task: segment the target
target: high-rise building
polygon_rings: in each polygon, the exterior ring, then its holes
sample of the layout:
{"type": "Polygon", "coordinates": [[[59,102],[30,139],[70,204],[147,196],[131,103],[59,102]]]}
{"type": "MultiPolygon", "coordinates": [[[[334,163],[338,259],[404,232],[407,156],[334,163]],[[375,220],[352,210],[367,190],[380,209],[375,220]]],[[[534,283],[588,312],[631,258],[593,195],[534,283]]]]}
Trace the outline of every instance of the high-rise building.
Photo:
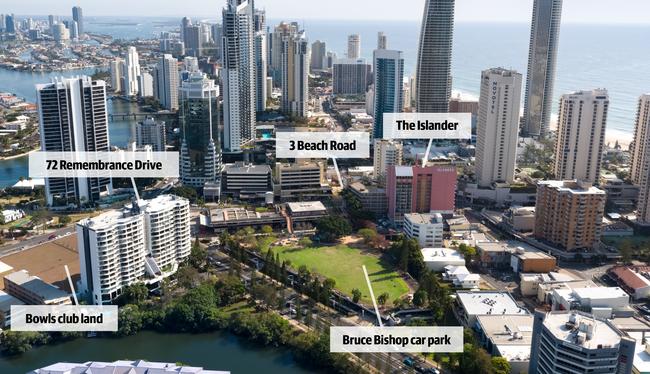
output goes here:
{"type": "Polygon", "coordinates": [[[269,44],[270,48],[269,54],[270,58],[269,65],[269,75],[273,78],[273,82],[276,87],[281,87],[282,75],[282,49],[283,41],[286,36],[293,35],[299,32],[300,27],[297,22],[286,23],[286,22],[282,22],[275,27],[271,35],[269,44]]]}
{"type": "Polygon", "coordinates": [[[171,54],[164,54],[159,60],[155,70],[155,96],[160,103],[165,109],[174,111],[178,109],[179,105],[178,98],[179,82],[178,61],[171,54]]]}
{"type": "Polygon", "coordinates": [[[311,70],[322,70],[326,68],[326,53],[327,55],[326,47],[326,43],[318,40],[311,44],[311,57],[310,66],[311,70]]]}
{"type": "Polygon", "coordinates": [[[419,113],[443,113],[448,111],[448,104],[451,93],[451,64],[455,0],[426,0],[421,29],[418,52],[416,77],[417,81],[416,85],[417,93],[416,108],[419,113]]]}
{"type": "Polygon", "coordinates": [[[382,32],[378,32],[377,43],[377,49],[387,49],[387,36],[382,32]]]}
{"type": "Polygon", "coordinates": [[[637,206],[637,222],[645,224],[650,224],[650,94],[644,94],[639,99],[635,127],[634,140],[630,147],[630,151],[632,158],[630,172],[630,179],[632,183],[639,186],[639,194],[637,206]]]}
{"type": "Polygon", "coordinates": [[[221,24],[213,24],[211,28],[212,38],[214,42],[215,46],[214,56],[215,56],[217,60],[221,60],[223,58],[222,47],[223,29],[221,24]]]}
{"type": "Polygon", "coordinates": [[[568,94],[562,95],[560,103],[554,166],[554,174],[557,179],[564,180],[576,179],[594,184],[599,184],[601,165],[603,155],[609,99],[607,91],[602,88],[590,91],[580,91],[568,94]]]}
{"type": "Polygon", "coordinates": [[[190,18],[184,17],[181,23],[181,37],[183,41],[186,54],[190,56],[196,57],[200,57],[202,54],[203,43],[206,42],[201,24],[194,25],[190,18]]]}
{"type": "Polygon", "coordinates": [[[601,373],[632,374],[634,365],[636,341],[618,328],[614,323],[580,311],[565,311],[545,312],[540,310],[535,312],[530,350],[530,360],[528,374],[544,374],[567,373],[578,374],[601,373]]]}
{"type": "Polygon", "coordinates": [[[5,32],[11,34],[15,34],[16,32],[16,25],[15,18],[14,14],[7,14],[5,17],[5,32]]]}
{"type": "Polygon", "coordinates": [[[573,251],[592,250],[598,246],[602,231],[602,223],[605,207],[606,193],[588,183],[575,181],[542,181],[538,183],[536,205],[534,234],[536,238],[544,241],[565,251],[573,251]]]}
{"type": "Polygon", "coordinates": [[[385,181],[387,171],[390,166],[401,166],[403,158],[403,146],[401,142],[396,140],[375,138],[373,149],[374,178],[380,181],[385,181]]]}
{"type": "Polygon", "coordinates": [[[165,121],[156,121],[153,117],[148,117],[144,121],[136,123],[136,144],[138,148],[143,148],[146,146],[150,146],[153,152],[164,152],[166,144],[166,136],[165,121]]]}
{"type": "Polygon", "coordinates": [[[347,58],[350,59],[359,59],[361,56],[361,38],[359,34],[353,34],[348,36],[347,53],[347,58]]]}
{"type": "Polygon", "coordinates": [[[227,8],[223,10],[223,44],[224,62],[222,72],[221,71],[224,91],[223,98],[224,124],[224,150],[231,153],[241,153],[244,147],[255,141],[256,98],[254,56],[253,7],[252,0],[228,0],[227,8]]]}
{"type": "Polygon", "coordinates": [[[221,155],[219,133],[219,109],[218,105],[219,87],[214,81],[209,79],[202,73],[192,73],[188,80],[182,82],[180,90],[180,119],[182,139],[180,157],[180,178],[183,184],[201,189],[205,183],[217,183],[221,167],[221,155]]]}
{"type": "Polygon", "coordinates": [[[108,211],[96,217],[82,220],[76,226],[78,250],[80,259],[81,285],[80,292],[86,294],[94,305],[109,304],[120,296],[123,288],[138,282],[154,284],[176,272],[180,263],[190,256],[191,246],[189,200],[173,195],[163,195],[151,200],[139,200],[121,210],[108,211]]]}
{"type": "Polygon", "coordinates": [[[282,79],[281,83],[282,91],[282,101],[281,110],[286,114],[296,117],[306,117],[308,108],[308,85],[309,63],[309,45],[304,30],[294,34],[284,35],[282,42],[282,79]]]}
{"type": "Polygon", "coordinates": [[[73,19],[77,24],[78,31],[78,35],[80,36],[84,34],[84,26],[83,13],[82,8],[78,6],[74,6],[72,9],[72,15],[73,19]]]}
{"type": "MultiPolygon", "coordinates": [[[[106,85],[104,81],[94,81],[88,77],[53,80],[50,84],[40,84],[36,86],[38,99],[41,145],[41,151],[62,152],[108,152],[110,148],[108,133],[106,94],[106,85]]],[[[93,202],[99,200],[100,196],[113,190],[110,178],[45,178],[45,193],[47,204],[51,206],[66,206],[70,204],[80,205],[85,202],[93,202]]]]}
{"type": "Polygon", "coordinates": [[[53,39],[58,43],[64,42],[70,40],[70,36],[69,31],[63,23],[57,23],[52,26],[53,39]]]}
{"type": "Polygon", "coordinates": [[[496,182],[512,183],[514,180],[521,95],[522,76],[515,71],[498,68],[482,71],[479,105],[479,115],[477,129],[476,158],[476,174],[478,185],[486,188],[496,182]]]}
{"type": "Polygon", "coordinates": [[[365,59],[337,59],[333,65],[333,72],[332,76],[333,82],[333,93],[339,95],[358,95],[365,94],[370,83],[371,75],[371,65],[367,63],[365,59]]]}
{"type": "Polygon", "coordinates": [[[154,80],[153,76],[149,70],[143,70],[138,78],[138,96],[142,98],[150,97],[154,97],[154,80]]]}
{"type": "Polygon", "coordinates": [[[111,61],[110,64],[111,86],[115,93],[120,93],[122,90],[122,84],[124,64],[124,60],[118,57],[111,61]]]}
{"type": "Polygon", "coordinates": [[[409,213],[404,215],[404,225],[403,230],[407,237],[417,240],[421,248],[444,248],[443,240],[444,226],[443,216],[439,213],[428,214],[416,213],[409,213]]]}
{"type": "Polygon", "coordinates": [[[373,135],[375,139],[379,139],[383,137],[383,113],[399,113],[403,111],[403,84],[404,60],[401,51],[382,49],[378,49],[373,52],[374,76],[374,98],[373,112],[374,120],[373,135]]]}
{"type": "Polygon", "coordinates": [[[267,61],[268,53],[267,48],[268,44],[266,31],[256,31],[254,38],[255,77],[256,97],[256,112],[262,112],[266,110],[266,105],[267,89],[266,82],[268,67],[267,61]]]}
{"type": "Polygon", "coordinates": [[[547,135],[549,131],[553,91],[555,76],[562,7],[562,0],[534,0],[528,61],[523,122],[522,126],[523,134],[527,136],[543,137],[547,135]]]}
{"type": "Polygon", "coordinates": [[[130,46],[127,50],[127,54],[125,59],[125,63],[123,71],[123,79],[122,83],[123,93],[126,96],[134,96],[138,95],[139,91],[139,77],[141,74],[141,72],[138,53],[136,47],[130,46]]]}
{"type": "Polygon", "coordinates": [[[455,166],[441,165],[435,165],[427,167],[413,166],[388,166],[386,189],[388,200],[388,217],[400,227],[403,221],[405,213],[434,213],[449,214],[453,213],[455,205],[455,195],[457,180],[457,172],[455,166]]]}

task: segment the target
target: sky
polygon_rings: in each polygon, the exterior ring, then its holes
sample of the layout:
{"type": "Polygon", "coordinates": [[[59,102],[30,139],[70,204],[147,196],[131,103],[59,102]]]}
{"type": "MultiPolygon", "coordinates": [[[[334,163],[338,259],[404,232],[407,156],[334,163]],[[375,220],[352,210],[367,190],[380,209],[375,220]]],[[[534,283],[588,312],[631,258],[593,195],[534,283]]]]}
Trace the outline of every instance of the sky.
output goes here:
{"type": "MultiPolygon", "coordinates": [[[[0,13],[14,13],[18,15],[68,15],[73,4],[81,6],[86,16],[171,16],[176,17],[189,16],[214,19],[219,17],[221,8],[226,4],[226,0],[39,0],[0,0],[0,13]]],[[[268,18],[300,20],[315,19],[367,20],[419,20],[422,15],[424,0],[256,0],[256,7],[266,9],[268,18]]],[[[563,11],[563,23],[639,23],[650,24],[650,0],[564,0],[563,11]]],[[[456,22],[530,22],[533,0],[456,0],[456,22]]]]}

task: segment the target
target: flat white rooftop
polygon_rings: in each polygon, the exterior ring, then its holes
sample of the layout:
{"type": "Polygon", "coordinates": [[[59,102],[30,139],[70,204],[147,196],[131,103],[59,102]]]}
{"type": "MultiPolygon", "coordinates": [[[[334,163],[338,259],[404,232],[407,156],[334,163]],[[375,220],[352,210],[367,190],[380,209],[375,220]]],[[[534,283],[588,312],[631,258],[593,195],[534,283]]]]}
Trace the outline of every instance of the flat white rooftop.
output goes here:
{"type": "Polygon", "coordinates": [[[225,371],[205,370],[201,367],[179,366],[174,363],[148,362],[144,360],[134,361],[96,362],[91,361],[83,363],[57,363],[31,372],[28,374],[73,374],[98,373],[124,374],[139,373],[152,373],[163,374],[182,373],[205,374],[228,374],[231,372],[225,371]]]}
{"type": "Polygon", "coordinates": [[[457,292],[457,297],[468,315],[529,315],[528,311],[518,305],[509,293],[505,292],[479,291],[475,292],[457,292]]]}
{"type": "Polygon", "coordinates": [[[297,213],[304,212],[322,211],[326,211],[325,206],[319,201],[313,201],[311,202],[304,202],[288,203],[287,205],[291,212],[297,213]]]}
{"type": "Polygon", "coordinates": [[[423,248],[421,251],[425,262],[433,261],[454,260],[464,261],[463,256],[458,252],[454,250],[446,248],[423,248]]]}
{"type": "Polygon", "coordinates": [[[547,314],[543,325],[559,340],[577,346],[589,349],[614,348],[618,346],[621,337],[618,331],[604,320],[598,319],[582,313],[556,312],[552,312],[547,314]],[[581,327],[591,326],[593,333],[589,334],[580,331],[581,327]],[[575,321],[569,325],[571,315],[575,315],[575,321]],[[584,335],[584,341],[579,340],[579,335],[584,335]]]}

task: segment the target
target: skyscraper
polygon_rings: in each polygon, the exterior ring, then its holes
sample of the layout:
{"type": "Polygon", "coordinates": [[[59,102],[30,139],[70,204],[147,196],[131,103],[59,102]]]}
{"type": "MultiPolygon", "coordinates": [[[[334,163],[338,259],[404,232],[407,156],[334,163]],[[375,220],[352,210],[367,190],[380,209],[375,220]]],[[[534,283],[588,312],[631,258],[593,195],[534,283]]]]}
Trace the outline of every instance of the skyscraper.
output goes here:
{"type": "Polygon", "coordinates": [[[521,94],[522,76],[515,71],[498,68],[482,71],[479,105],[479,115],[477,129],[476,160],[476,174],[479,187],[487,187],[496,182],[512,183],[514,179],[521,94]]]}
{"type": "Polygon", "coordinates": [[[377,49],[387,49],[387,36],[382,32],[378,32],[377,43],[377,49]]]}
{"type": "Polygon", "coordinates": [[[283,112],[289,115],[299,117],[307,117],[309,58],[309,52],[308,41],[303,30],[297,33],[285,35],[282,42],[282,79],[281,83],[282,91],[282,103],[281,108],[283,112]]]}
{"type": "Polygon", "coordinates": [[[194,25],[190,18],[184,17],[181,24],[181,36],[184,43],[186,54],[195,57],[200,57],[202,54],[203,43],[206,42],[201,24],[194,25]]]}
{"type": "Polygon", "coordinates": [[[282,22],[275,27],[270,37],[270,49],[269,54],[270,58],[269,65],[269,74],[273,79],[273,83],[276,87],[280,87],[282,78],[281,79],[282,71],[282,44],[285,36],[295,34],[299,31],[299,26],[297,22],[286,23],[286,22],[282,22]]]}
{"type": "Polygon", "coordinates": [[[178,99],[179,79],[178,62],[172,55],[166,54],[160,58],[155,70],[155,96],[163,107],[168,110],[177,110],[179,106],[178,99]]]}
{"type": "MultiPolygon", "coordinates": [[[[36,86],[38,99],[41,145],[41,151],[64,152],[101,152],[110,150],[108,132],[106,94],[105,82],[100,80],[94,81],[87,77],[80,78],[58,79],[48,84],[40,84],[36,86]]],[[[47,204],[51,206],[65,206],[72,204],[97,201],[101,194],[112,192],[112,184],[110,178],[45,178],[45,192],[47,204]]]]}
{"type": "Polygon", "coordinates": [[[205,183],[212,183],[217,181],[221,166],[221,157],[219,133],[219,110],[218,103],[219,89],[213,80],[208,79],[203,73],[192,73],[188,80],[182,82],[180,90],[180,120],[182,135],[180,158],[180,177],[183,184],[198,188],[203,187],[205,183]]]}
{"type": "Polygon", "coordinates": [[[77,6],[76,6],[72,8],[72,14],[73,20],[77,22],[78,34],[80,36],[84,34],[84,27],[83,12],[81,7],[77,6]]]}
{"type": "Polygon", "coordinates": [[[569,180],[576,179],[594,184],[599,183],[605,136],[609,99],[607,91],[602,88],[590,91],[580,91],[568,94],[562,95],[560,102],[560,106],[554,164],[554,176],[560,180],[569,180]]]}
{"type": "Polygon", "coordinates": [[[130,46],[127,51],[127,54],[125,60],[125,66],[123,70],[123,94],[126,96],[133,96],[138,95],[139,91],[138,87],[138,83],[139,77],[141,73],[139,62],[139,58],[138,53],[136,47],[130,46]]]}
{"type": "Polygon", "coordinates": [[[122,84],[124,64],[124,60],[118,57],[111,61],[110,64],[111,86],[115,93],[120,93],[122,90],[122,84]]]}
{"type": "Polygon", "coordinates": [[[419,113],[443,113],[448,111],[448,104],[451,93],[451,64],[455,0],[426,0],[421,29],[417,60],[416,85],[417,93],[416,108],[419,113]]]}
{"type": "Polygon", "coordinates": [[[381,139],[375,138],[373,149],[373,164],[374,178],[382,182],[385,180],[388,168],[391,166],[401,166],[403,157],[403,144],[399,141],[388,139],[381,139]]]}
{"type": "Polygon", "coordinates": [[[365,59],[337,59],[333,64],[333,71],[332,75],[333,85],[333,93],[340,95],[358,95],[366,93],[371,80],[371,65],[367,63],[365,59]]]}
{"type": "Polygon", "coordinates": [[[254,28],[255,36],[254,34],[255,75],[256,97],[256,112],[262,112],[266,110],[266,80],[268,68],[267,60],[268,56],[268,41],[265,20],[265,12],[261,10],[255,10],[254,21],[255,26],[254,28]]]}
{"type": "Polygon", "coordinates": [[[562,0],[534,0],[529,51],[523,122],[523,134],[527,136],[543,137],[547,135],[550,124],[551,108],[556,68],[556,63],[562,7],[562,0]]]}
{"type": "Polygon", "coordinates": [[[378,49],[373,52],[374,76],[374,103],[373,107],[374,121],[373,135],[375,139],[381,139],[383,136],[383,113],[398,113],[403,111],[403,83],[404,61],[401,51],[378,49]]]}
{"type": "Polygon", "coordinates": [[[223,10],[223,43],[224,63],[222,71],[222,76],[224,91],[223,98],[224,122],[224,145],[225,151],[233,153],[241,153],[244,146],[248,145],[253,142],[255,138],[256,98],[254,56],[253,13],[253,5],[251,0],[228,0],[227,8],[223,10]]]}
{"type": "Polygon", "coordinates": [[[5,17],[5,32],[11,34],[12,34],[16,33],[16,27],[15,18],[14,14],[7,14],[5,17]]]}
{"type": "Polygon", "coordinates": [[[617,327],[614,323],[579,311],[561,311],[553,312],[535,311],[528,374],[543,374],[570,373],[574,374],[603,373],[632,374],[634,365],[636,341],[617,327]]]}
{"type": "Polygon", "coordinates": [[[348,36],[348,43],[347,58],[352,59],[357,59],[361,57],[361,38],[359,34],[353,34],[348,36]]]}
{"type": "Polygon", "coordinates": [[[311,44],[311,57],[310,66],[311,70],[322,70],[326,67],[325,62],[327,52],[326,49],[326,43],[318,40],[311,44]]]}
{"type": "Polygon", "coordinates": [[[632,156],[630,175],[631,182],[640,187],[637,209],[637,222],[645,224],[650,224],[650,94],[644,94],[639,99],[635,128],[634,140],[630,148],[630,152],[632,156]]]}

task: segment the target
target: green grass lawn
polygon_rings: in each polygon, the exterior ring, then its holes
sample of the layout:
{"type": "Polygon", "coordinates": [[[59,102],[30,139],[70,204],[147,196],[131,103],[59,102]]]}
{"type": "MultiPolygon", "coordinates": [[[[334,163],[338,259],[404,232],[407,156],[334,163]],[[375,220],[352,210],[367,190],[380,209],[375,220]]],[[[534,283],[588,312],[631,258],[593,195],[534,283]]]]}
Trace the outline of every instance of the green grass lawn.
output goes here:
{"type": "Polygon", "coordinates": [[[272,252],[280,254],[281,259],[291,260],[291,267],[295,269],[304,264],[310,271],[335,280],[337,289],[350,296],[353,288],[357,288],[363,293],[362,302],[370,304],[371,300],[361,265],[366,266],[372,284],[375,298],[386,291],[389,295],[387,305],[391,304],[395,299],[408,293],[409,289],[406,283],[393,268],[391,264],[386,263],[376,256],[365,254],[359,249],[349,247],[345,245],[331,247],[300,248],[274,247],[272,252]]]}

